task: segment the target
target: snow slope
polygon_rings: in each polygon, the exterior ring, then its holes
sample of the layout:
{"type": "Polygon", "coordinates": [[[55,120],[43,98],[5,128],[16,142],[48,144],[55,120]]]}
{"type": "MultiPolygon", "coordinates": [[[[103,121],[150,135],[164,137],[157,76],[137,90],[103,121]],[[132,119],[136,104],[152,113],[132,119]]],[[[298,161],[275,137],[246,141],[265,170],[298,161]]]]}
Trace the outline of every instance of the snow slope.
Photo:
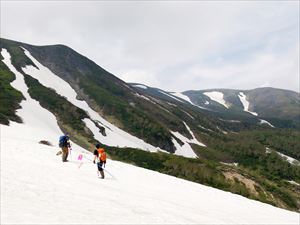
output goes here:
{"type": "Polygon", "coordinates": [[[274,128],[274,126],[269,122],[265,120],[261,119],[260,120],[260,124],[265,124],[269,125],[269,126],[274,128]]]}
{"type": "MultiPolygon", "coordinates": [[[[176,97],[184,100],[197,107],[202,109],[209,110],[209,109],[195,104],[191,101],[189,97],[179,92],[171,92],[170,94],[176,97]]],[[[207,105],[206,102],[207,102],[206,100],[205,105],[207,105]]]]}
{"type": "Polygon", "coordinates": [[[96,167],[88,160],[93,157],[86,152],[82,166],[79,169],[80,163],[77,159],[80,150],[73,148],[70,162],[62,163],[60,157],[55,155],[57,148],[43,145],[36,143],[32,133],[32,140],[22,138],[22,132],[16,132],[15,127],[1,126],[1,223],[6,224],[196,224],[299,224],[299,214],[281,209],[233,194],[209,187],[115,161],[108,160],[105,180],[98,179],[96,175],[96,167]],[[17,168],[21,165],[21,170],[17,168]]]}
{"type": "Polygon", "coordinates": [[[188,102],[193,105],[195,105],[190,99],[189,97],[179,92],[172,92],[169,94],[171,94],[177,97],[178,98],[182,99],[188,102]]]}
{"type": "Polygon", "coordinates": [[[85,120],[84,121],[89,128],[101,143],[111,146],[140,148],[141,149],[155,152],[161,149],[151,145],[136,137],[120,129],[107,121],[103,118],[96,112],[92,109],[89,106],[85,101],[81,101],[76,98],[77,94],[73,88],[65,81],[52,72],[47,68],[40,63],[24,48],[26,56],[30,58],[39,69],[33,66],[27,66],[22,69],[25,73],[40,81],[39,82],[43,85],[54,90],[59,94],[67,98],[67,100],[76,106],[88,112],[89,116],[94,120],[98,122],[100,126],[103,125],[106,127],[106,136],[100,135],[96,126],[92,123],[85,120]]]}
{"type": "Polygon", "coordinates": [[[32,99],[28,93],[28,89],[26,85],[22,74],[17,71],[11,63],[10,56],[6,49],[2,49],[1,53],[4,58],[2,61],[6,64],[11,71],[16,75],[16,78],[11,84],[14,88],[22,92],[26,100],[21,101],[20,105],[22,109],[17,110],[17,114],[22,118],[23,122],[22,124],[11,122],[11,126],[15,130],[22,133],[21,138],[25,140],[30,139],[36,142],[43,140],[48,140],[53,143],[57,143],[58,136],[63,134],[59,128],[55,116],[48,111],[41,107],[38,101],[32,99]],[[45,128],[48,130],[45,132],[45,128]]]}
{"type": "Polygon", "coordinates": [[[206,147],[206,145],[202,143],[197,140],[189,126],[184,122],[183,122],[187,129],[190,133],[192,137],[192,139],[189,139],[184,136],[178,132],[171,131],[171,132],[173,135],[184,143],[182,146],[177,142],[175,138],[172,138],[173,143],[177,150],[175,152],[176,155],[178,155],[190,158],[197,158],[197,156],[192,148],[190,144],[195,144],[199,145],[203,147],[206,147]]]}
{"type": "MultiPolygon", "coordinates": [[[[37,143],[41,140],[47,140],[55,144],[61,132],[53,115],[42,107],[28,95],[26,85],[21,74],[10,68],[16,75],[16,80],[11,84],[25,95],[26,99],[21,102],[22,109],[17,110],[17,114],[24,119],[23,125],[11,121],[10,126],[0,125],[1,183],[1,224],[143,224],[221,224],[242,224],[299,224],[299,214],[278,208],[223,191],[137,167],[108,159],[106,175],[106,180],[97,179],[95,165],[91,163],[92,154],[73,143],[69,163],[61,163],[61,157],[56,155],[58,148],[37,143]],[[83,161],[78,160],[79,153],[84,156],[83,161]]],[[[5,64],[11,66],[8,53],[4,49],[1,53],[5,56],[5,64]]]]}
{"type": "Polygon", "coordinates": [[[220,92],[214,91],[210,92],[204,92],[203,94],[207,96],[212,100],[219,103],[220,104],[227,108],[229,108],[229,107],[226,103],[224,99],[224,94],[220,92]]]}
{"type": "Polygon", "coordinates": [[[174,145],[176,148],[176,150],[174,154],[177,155],[183,156],[189,158],[197,158],[197,155],[196,155],[188,142],[189,140],[178,132],[171,132],[173,135],[184,143],[181,147],[174,137],[173,139],[172,137],[172,141],[174,145]]]}
{"type": "Polygon", "coordinates": [[[178,98],[174,96],[171,94],[169,94],[163,91],[159,90],[159,92],[165,95],[178,101],[183,103],[183,101],[182,101],[178,98]]]}
{"type": "Polygon", "coordinates": [[[253,115],[257,116],[258,114],[255,112],[253,112],[249,111],[249,107],[250,103],[246,100],[246,96],[243,92],[239,92],[238,96],[240,100],[243,105],[244,111],[245,111],[253,115]]]}
{"type": "Polygon", "coordinates": [[[138,84],[134,84],[136,85],[132,85],[132,86],[144,89],[148,89],[148,87],[144,85],[138,84]]]}
{"type": "Polygon", "coordinates": [[[287,161],[291,164],[299,164],[299,161],[296,159],[286,155],[277,151],[276,150],[277,154],[278,154],[283,158],[287,160],[285,161],[287,161]]]}
{"type": "Polygon", "coordinates": [[[206,145],[202,143],[197,140],[194,134],[188,125],[184,122],[183,122],[190,134],[191,134],[192,138],[193,139],[189,140],[189,143],[191,143],[199,145],[203,147],[206,147],[206,145]]]}

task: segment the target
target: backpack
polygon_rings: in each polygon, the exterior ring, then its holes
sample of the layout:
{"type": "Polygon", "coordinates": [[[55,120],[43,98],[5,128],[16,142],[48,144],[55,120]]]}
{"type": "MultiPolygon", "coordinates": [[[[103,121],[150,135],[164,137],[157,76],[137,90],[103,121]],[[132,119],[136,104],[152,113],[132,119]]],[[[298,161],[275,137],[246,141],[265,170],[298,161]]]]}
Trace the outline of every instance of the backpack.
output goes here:
{"type": "Polygon", "coordinates": [[[67,147],[67,141],[69,140],[68,136],[64,135],[62,136],[60,136],[59,141],[59,147],[63,148],[61,147],[67,147]]]}
{"type": "Polygon", "coordinates": [[[99,148],[98,151],[99,155],[99,159],[105,163],[106,163],[106,154],[103,148],[99,148]]]}

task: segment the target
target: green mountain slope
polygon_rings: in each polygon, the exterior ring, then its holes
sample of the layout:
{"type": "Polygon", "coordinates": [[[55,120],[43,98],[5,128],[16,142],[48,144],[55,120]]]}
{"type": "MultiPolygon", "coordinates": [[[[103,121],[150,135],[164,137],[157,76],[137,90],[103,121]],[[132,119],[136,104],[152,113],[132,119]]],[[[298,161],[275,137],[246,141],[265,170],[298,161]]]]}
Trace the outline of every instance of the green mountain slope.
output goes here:
{"type": "Polygon", "coordinates": [[[24,97],[23,97],[22,93],[21,93],[13,88],[10,84],[15,78],[15,76],[6,66],[1,60],[0,62],[0,91],[1,89],[0,96],[0,123],[8,125],[10,120],[18,122],[21,122],[21,118],[18,117],[15,112],[20,106],[19,104],[24,97]]]}

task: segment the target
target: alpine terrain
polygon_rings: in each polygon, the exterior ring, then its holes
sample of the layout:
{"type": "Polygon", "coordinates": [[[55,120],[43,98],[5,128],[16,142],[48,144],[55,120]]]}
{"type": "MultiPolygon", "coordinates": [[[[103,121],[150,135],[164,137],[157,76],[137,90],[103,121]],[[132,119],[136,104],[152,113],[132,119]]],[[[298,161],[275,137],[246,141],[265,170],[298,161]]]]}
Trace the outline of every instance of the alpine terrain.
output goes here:
{"type": "Polygon", "coordinates": [[[171,92],[137,83],[126,83],[77,52],[65,45],[37,46],[0,38],[0,75],[1,195],[1,224],[68,224],[131,223],[160,224],[164,223],[185,224],[300,224],[300,93],[272,88],[259,88],[251,90],[214,89],[210,90],[190,90],[180,93],[171,92]],[[108,155],[104,180],[97,178],[97,167],[93,163],[95,143],[100,143],[108,155]],[[67,164],[61,162],[61,156],[55,155],[59,151],[58,138],[67,132],[72,140],[67,164]]]}

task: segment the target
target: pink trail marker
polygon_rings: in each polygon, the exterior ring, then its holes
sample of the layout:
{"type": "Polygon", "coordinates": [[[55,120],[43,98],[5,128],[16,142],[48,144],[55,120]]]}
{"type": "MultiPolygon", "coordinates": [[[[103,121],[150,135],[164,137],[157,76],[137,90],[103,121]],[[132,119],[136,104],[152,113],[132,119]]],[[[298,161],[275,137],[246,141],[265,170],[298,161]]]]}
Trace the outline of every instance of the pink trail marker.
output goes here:
{"type": "Polygon", "coordinates": [[[78,156],[78,160],[81,161],[79,165],[78,167],[79,169],[82,165],[84,163],[80,160],[82,160],[83,156],[84,155],[80,154],[78,156]]]}

